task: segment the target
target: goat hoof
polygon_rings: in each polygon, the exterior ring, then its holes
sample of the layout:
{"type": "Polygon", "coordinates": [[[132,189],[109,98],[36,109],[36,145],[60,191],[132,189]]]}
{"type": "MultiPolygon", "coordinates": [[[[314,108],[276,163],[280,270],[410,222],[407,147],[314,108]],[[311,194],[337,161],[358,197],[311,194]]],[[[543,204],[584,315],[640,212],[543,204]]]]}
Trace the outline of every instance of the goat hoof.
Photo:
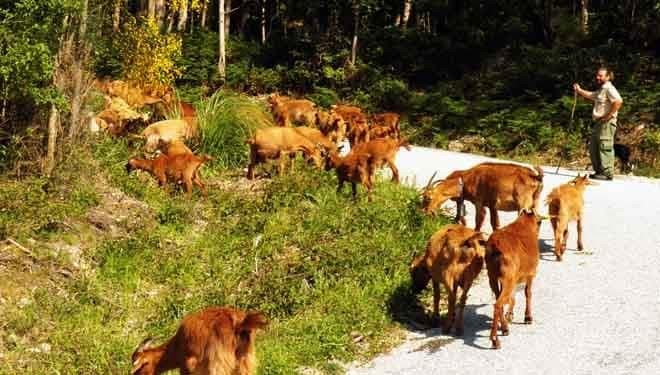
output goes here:
{"type": "Polygon", "coordinates": [[[513,313],[511,312],[509,312],[505,314],[505,317],[508,322],[512,322],[513,320],[513,313]]]}
{"type": "Polygon", "coordinates": [[[492,349],[497,350],[501,348],[501,346],[499,340],[492,340],[492,349]]]}
{"type": "Polygon", "coordinates": [[[562,262],[562,256],[558,255],[556,257],[557,262],[562,262]]]}
{"type": "Polygon", "coordinates": [[[508,328],[506,329],[502,329],[501,333],[503,337],[504,336],[508,336],[509,334],[509,330],[508,328]]]}
{"type": "Polygon", "coordinates": [[[524,322],[526,324],[532,324],[533,320],[533,319],[530,315],[529,317],[525,317],[524,322]]]}

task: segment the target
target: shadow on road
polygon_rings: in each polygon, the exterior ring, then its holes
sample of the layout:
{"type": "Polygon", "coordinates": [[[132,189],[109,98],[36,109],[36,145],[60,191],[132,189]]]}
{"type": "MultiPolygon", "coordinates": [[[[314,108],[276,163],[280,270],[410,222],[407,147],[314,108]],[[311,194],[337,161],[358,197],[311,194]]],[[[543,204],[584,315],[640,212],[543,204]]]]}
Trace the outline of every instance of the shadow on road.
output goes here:
{"type": "MultiPolygon", "coordinates": [[[[425,341],[422,345],[415,350],[423,350],[433,352],[438,350],[452,341],[462,339],[465,344],[480,349],[490,349],[490,346],[483,346],[478,343],[481,339],[488,338],[491,321],[490,315],[477,312],[478,309],[490,305],[485,304],[475,305],[466,304],[464,315],[464,332],[463,336],[454,336],[452,330],[452,335],[446,335],[442,333],[440,328],[432,328],[430,316],[427,315],[424,307],[419,300],[412,292],[409,282],[405,282],[398,286],[388,300],[388,311],[393,320],[398,322],[405,326],[408,330],[422,333],[425,336],[420,339],[425,341]],[[427,341],[426,340],[430,338],[437,338],[437,340],[427,341]]],[[[443,292],[443,299],[446,298],[443,292]]]]}

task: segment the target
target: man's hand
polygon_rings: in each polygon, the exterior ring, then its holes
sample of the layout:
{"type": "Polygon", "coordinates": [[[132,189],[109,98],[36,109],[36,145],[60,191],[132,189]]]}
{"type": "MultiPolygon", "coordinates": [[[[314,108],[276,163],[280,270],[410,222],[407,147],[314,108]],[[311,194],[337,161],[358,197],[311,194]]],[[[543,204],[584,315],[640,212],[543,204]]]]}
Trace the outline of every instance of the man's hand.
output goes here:
{"type": "Polygon", "coordinates": [[[581,87],[578,83],[574,83],[573,86],[574,91],[579,93],[580,89],[581,91],[581,87]]]}

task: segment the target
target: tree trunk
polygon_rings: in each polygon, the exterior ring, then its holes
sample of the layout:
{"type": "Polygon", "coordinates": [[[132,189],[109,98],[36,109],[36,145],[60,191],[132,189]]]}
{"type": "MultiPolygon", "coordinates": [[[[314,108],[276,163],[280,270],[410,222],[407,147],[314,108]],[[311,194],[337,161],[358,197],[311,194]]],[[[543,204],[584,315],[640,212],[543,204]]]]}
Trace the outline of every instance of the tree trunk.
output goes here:
{"type": "Polygon", "coordinates": [[[225,23],[225,37],[229,36],[230,34],[231,14],[232,8],[231,10],[232,4],[232,0],[225,0],[225,18],[226,16],[225,23]]]}
{"type": "Polygon", "coordinates": [[[164,20],[165,20],[166,12],[165,0],[154,0],[156,1],[155,6],[155,17],[157,20],[158,24],[162,31],[164,20]]]}
{"type": "Polygon", "coordinates": [[[357,52],[358,37],[360,18],[360,10],[358,2],[354,1],[353,7],[354,17],[354,28],[352,41],[351,56],[350,65],[354,66],[356,62],[357,52]]]}
{"type": "Polygon", "coordinates": [[[115,33],[119,31],[120,23],[121,8],[123,0],[115,0],[112,18],[112,29],[115,33]]]}
{"type": "Polygon", "coordinates": [[[582,35],[587,35],[588,33],[588,20],[589,16],[588,11],[588,0],[581,0],[580,24],[580,28],[582,35]]]}
{"type": "Polygon", "coordinates": [[[261,31],[261,41],[262,45],[265,45],[266,41],[266,0],[261,0],[261,13],[260,17],[261,31]]]}
{"type": "Polygon", "coordinates": [[[554,31],[552,25],[553,0],[544,0],[543,18],[544,40],[547,47],[552,47],[554,40],[554,31]]]}
{"type": "Polygon", "coordinates": [[[408,24],[410,18],[412,7],[412,0],[404,0],[404,6],[403,13],[401,21],[401,28],[405,30],[408,24]]]}
{"type": "MultiPolygon", "coordinates": [[[[71,68],[73,71],[73,90],[71,98],[71,123],[69,127],[68,138],[72,140],[77,137],[80,129],[80,114],[82,106],[82,99],[83,71],[85,67],[85,60],[80,58],[76,58],[75,62],[71,68]]],[[[82,2],[81,15],[77,40],[75,44],[74,50],[69,52],[81,57],[81,53],[85,47],[86,40],[85,42],[88,12],[88,0],[83,0],[82,2]]]]}
{"type": "Polygon", "coordinates": [[[224,80],[226,73],[226,63],[225,28],[225,21],[226,23],[225,14],[225,0],[219,0],[219,52],[218,69],[218,73],[221,79],[224,80]]]}
{"type": "Polygon", "coordinates": [[[51,107],[48,124],[48,131],[47,154],[43,166],[43,173],[46,177],[50,177],[53,170],[55,166],[55,155],[57,142],[58,128],[58,113],[57,109],[55,105],[51,105],[51,107]]]}
{"type": "Polygon", "coordinates": [[[147,17],[150,18],[155,18],[156,10],[155,12],[156,6],[156,1],[158,0],[148,0],[147,11],[147,17]]]}
{"type": "Polygon", "coordinates": [[[188,0],[184,0],[178,10],[179,17],[178,19],[177,30],[180,32],[184,32],[188,17],[188,0]]]}
{"type": "Polygon", "coordinates": [[[208,4],[205,0],[202,4],[201,17],[200,25],[202,29],[206,29],[207,16],[208,8],[208,4]]]}

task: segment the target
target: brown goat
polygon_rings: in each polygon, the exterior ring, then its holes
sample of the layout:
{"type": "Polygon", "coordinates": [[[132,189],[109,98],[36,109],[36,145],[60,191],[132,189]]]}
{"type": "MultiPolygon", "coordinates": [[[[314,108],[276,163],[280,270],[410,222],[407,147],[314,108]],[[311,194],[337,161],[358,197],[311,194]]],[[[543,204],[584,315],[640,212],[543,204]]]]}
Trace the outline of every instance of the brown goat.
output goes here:
{"type": "Polygon", "coordinates": [[[250,160],[247,173],[247,178],[254,179],[254,169],[257,165],[273,159],[279,159],[278,174],[284,173],[284,161],[285,157],[294,155],[298,152],[302,152],[307,159],[313,161],[317,167],[321,167],[321,154],[315,143],[304,136],[294,128],[280,127],[270,127],[257,130],[253,138],[247,141],[250,147],[250,160]]]}
{"type": "Polygon", "coordinates": [[[341,157],[334,151],[329,153],[326,165],[326,170],[335,168],[338,180],[337,194],[341,192],[345,182],[351,182],[352,190],[353,199],[357,198],[357,184],[361,183],[367,190],[368,201],[371,201],[371,193],[373,186],[373,172],[372,168],[373,164],[372,156],[368,154],[356,152],[353,149],[348,155],[341,157]]]}
{"type": "Polygon", "coordinates": [[[532,283],[535,276],[540,255],[538,241],[538,237],[541,220],[534,210],[524,209],[514,222],[493,232],[487,242],[485,258],[490,286],[496,298],[490,335],[493,349],[500,349],[500,344],[497,334],[498,324],[504,336],[509,334],[508,324],[513,318],[513,311],[515,304],[515,286],[520,283],[525,283],[525,291],[526,303],[524,324],[531,324],[533,319],[531,306],[532,296],[532,283]],[[507,303],[510,308],[504,317],[504,307],[507,303]]]}
{"type": "Polygon", "coordinates": [[[199,175],[199,169],[205,162],[213,159],[209,156],[204,154],[200,157],[187,153],[170,156],[163,154],[153,159],[143,159],[131,158],[126,165],[127,172],[137,169],[146,171],[152,174],[158,181],[159,185],[167,191],[167,184],[168,180],[175,183],[183,182],[185,186],[187,195],[190,199],[192,195],[192,190],[193,184],[198,186],[204,196],[208,195],[199,175]]]}
{"type": "Polygon", "coordinates": [[[568,223],[573,220],[577,220],[577,246],[579,251],[583,250],[582,235],[582,218],[584,201],[582,196],[587,185],[593,184],[586,175],[576,177],[573,181],[559,186],[553,189],[546,199],[546,203],[548,207],[550,218],[554,233],[554,251],[557,261],[561,261],[566,248],[566,244],[568,236],[568,223]]]}
{"type": "Polygon", "coordinates": [[[313,126],[316,122],[316,113],[317,111],[315,103],[304,99],[285,99],[285,97],[275,96],[270,95],[269,100],[276,123],[280,126],[289,127],[293,124],[309,125],[313,126]]]}
{"type": "Polygon", "coordinates": [[[346,105],[332,105],[332,111],[342,117],[346,124],[346,134],[351,146],[352,147],[357,144],[369,141],[369,129],[367,116],[362,111],[359,107],[346,105]]]}
{"type": "Polygon", "coordinates": [[[355,152],[368,154],[372,156],[373,164],[372,170],[376,170],[386,164],[392,170],[392,181],[398,183],[399,181],[399,173],[395,163],[395,157],[400,147],[405,147],[409,152],[411,149],[409,143],[403,139],[399,140],[393,139],[376,139],[363,143],[357,144],[353,149],[355,152]]]}
{"type": "Polygon", "coordinates": [[[448,295],[448,312],[443,328],[444,334],[449,333],[453,325],[456,335],[463,335],[463,314],[469,290],[472,284],[483,268],[483,262],[486,242],[482,233],[478,232],[459,224],[451,224],[443,227],[432,236],[427,245],[425,253],[414,259],[410,269],[413,285],[413,291],[417,293],[426,288],[429,281],[433,279],[433,290],[434,294],[433,307],[433,320],[434,324],[439,321],[440,282],[448,295]],[[455,314],[458,286],[463,290],[459,304],[459,313],[455,314]]]}
{"type": "Polygon", "coordinates": [[[194,153],[186,145],[183,141],[177,139],[170,141],[166,141],[162,140],[159,142],[158,149],[165,154],[170,157],[178,155],[191,155],[194,153]]]}
{"type": "Polygon", "coordinates": [[[334,143],[319,130],[319,129],[307,127],[294,127],[293,129],[300,134],[308,139],[316,145],[320,145],[327,152],[336,151],[338,146],[334,143]]]}
{"type": "Polygon", "coordinates": [[[332,111],[328,112],[319,110],[316,115],[316,125],[332,142],[339,143],[345,138],[346,134],[346,124],[342,117],[336,113],[332,111]]]}
{"type": "Polygon", "coordinates": [[[387,113],[376,114],[371,117],[370,139],[389,137],[392,138],[400,138],[400,115],[392,112],[385,112],[387,113]]]}
{"type": "Polygon", "coordinates": [[[155,151],[161,141],[169,142],[175,140],[184,140],[194,138],[197,134],[197,130],[196,125],[192,125],[188,122],[184,120],[164,120],[151,124],[142,131],[141,136],[147,139],[146,140],[145,149],[149,152],[155,151]]]}
{"type": "MultiPolygon", "coordinates": [[[[422,207],[426,213],[432,213],[448,199],[457,201],[466,200],[474,204],[476,209],[476,221],[475,230],[479,231],[485,218],[486,208],[490,211],[491,228],[496,229],[500,226],[497,210],[510,211],[519,211],[523,209],[536,209],[542,188],[543,172],[540,167],[529,168],[521,165],[502,163],[482,163],[467,170],[453,172],[443,181],[434,183],[430,180],[422,195],[423,200],[422,207]]],[[[465,224],[465,219],[461,218],[462,223],[465,224]]]]}
{"type": "Polygon", "coordinates": [[[144,340],[132,355],[132,375],[155,375],[178,369],[181,374],[254,375],[256,368],[256,359],[254,345],[256,330],[264,328],[267,324],[266,318],[260,313],[243,311],[227,308],[219,308],[215,307],[203,310],[185,317],[175,335],[162,345],[155,347],[150,347],[151,339],[144,340]]]}

